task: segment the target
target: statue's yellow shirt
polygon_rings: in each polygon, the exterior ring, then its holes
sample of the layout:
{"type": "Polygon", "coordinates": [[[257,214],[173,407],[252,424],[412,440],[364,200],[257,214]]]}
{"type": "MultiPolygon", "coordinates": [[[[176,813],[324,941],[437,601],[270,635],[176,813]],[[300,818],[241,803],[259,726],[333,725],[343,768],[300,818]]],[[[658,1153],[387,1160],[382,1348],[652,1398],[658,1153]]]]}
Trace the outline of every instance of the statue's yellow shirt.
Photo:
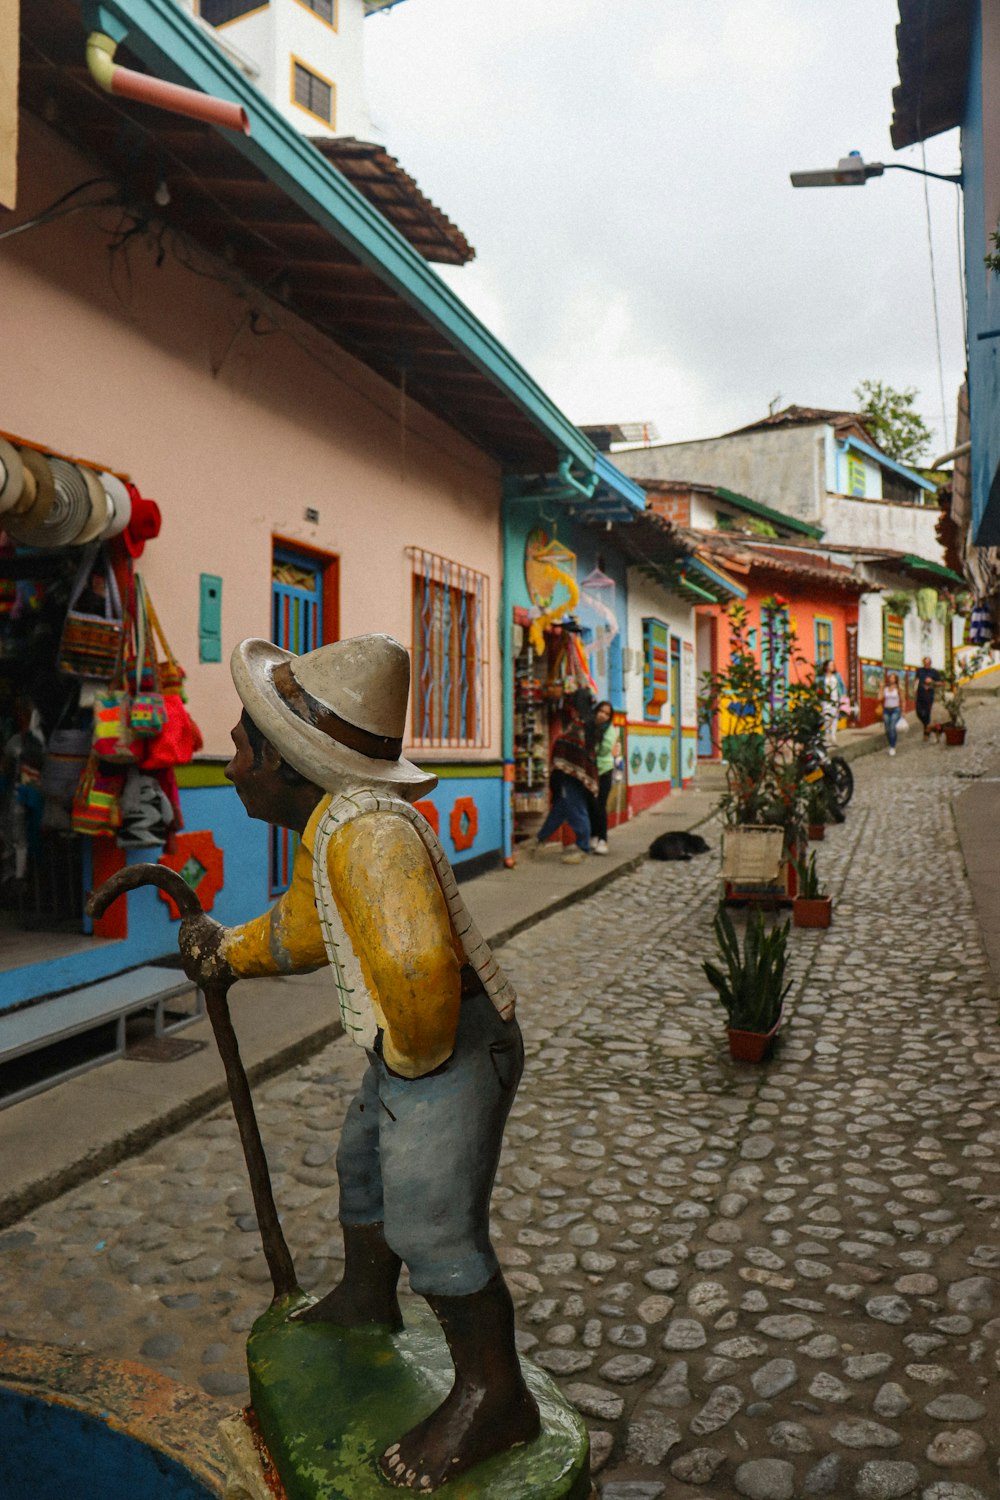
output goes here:
{"type": "MultiPolygon", "coordinates": [[[[358,958],[383,1034],[383,1056],[390,1069],[406,1077],[420,1077],[444,1063],[453,1051],[461,1001],[462,950],[454,933],[445,900],[422,838],[408,818],[389,812],[370,812],[349,821],[330,838],[327,857],[330,882],[348,938],[358,958]]],[[[328,960],[317,911],[313,871],[313,850],[317,826],[331,799],[324,796],[311,815],[295,857],[290,885],[268,913],[228,932],[221,951],[237,978],[304,972],[324,966],[328,960]]]]}

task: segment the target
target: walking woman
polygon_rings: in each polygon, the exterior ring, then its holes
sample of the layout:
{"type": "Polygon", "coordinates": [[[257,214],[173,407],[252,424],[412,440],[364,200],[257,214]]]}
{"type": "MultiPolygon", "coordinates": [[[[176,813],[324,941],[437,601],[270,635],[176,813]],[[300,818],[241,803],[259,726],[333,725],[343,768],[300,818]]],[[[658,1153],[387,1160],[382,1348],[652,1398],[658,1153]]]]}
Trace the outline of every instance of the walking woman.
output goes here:
{"type": "Polygon", "coordinates": [[[888,744],[888,754],[893,757],[896,753],[897,729],[902,714],[903,703],[898,674],[894,671],[887,671],[882,691],[882,712],[883,726],[888,744]]]}
{"type": "Polygon", "coordinates": [[[597,704],[594,715],[594,749],[598,781],[597,795],[592,801],[590,809],[593,852],[598,855],[608,854],[607,838],[608,826],[607,805],[612,784],[615,759],[618,748],[618,731],[612,722],[613,708],[609,701],[602,701],[597,704]]]}
{"type": "Polygon", "coordinates": [[[598,781],[593,752],[589,744],[586,726],[575,705],[568,704],[565,710],[565,727],[553,744],[551,777],[552,800],[549,812],[536,836],[528,846],[528,855],[539,855],[556,846],[547,844],[550,838],[565,821],[575,834],[576,847],[561,857],[564,864],[580,864],[592,850],[589,803],[598,793],[598,781]]]}
{"type": "Polygon", "coordinates": [[[835,744],[838,725],[841,712],[841,701],[844,695],[844,685],[832,659],[827,659],[821,666],[816,682],[821,699],[825,743],[830,747],[835,744]]]}

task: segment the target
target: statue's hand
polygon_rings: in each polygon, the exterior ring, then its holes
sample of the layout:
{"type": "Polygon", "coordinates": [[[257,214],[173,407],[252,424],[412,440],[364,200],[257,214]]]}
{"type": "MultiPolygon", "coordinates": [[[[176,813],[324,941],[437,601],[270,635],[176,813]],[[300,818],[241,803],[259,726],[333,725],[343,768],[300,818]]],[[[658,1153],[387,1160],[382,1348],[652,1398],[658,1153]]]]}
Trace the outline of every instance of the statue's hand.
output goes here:
{"type": "Polygon", "coordinates": [[[232,983],[234,975],[219,950],[228,929],[204,913],[200,913],[183,919],[179,934],[179,946],[184,970],[188,977],[202,988],[208,984],[232,983]]]}

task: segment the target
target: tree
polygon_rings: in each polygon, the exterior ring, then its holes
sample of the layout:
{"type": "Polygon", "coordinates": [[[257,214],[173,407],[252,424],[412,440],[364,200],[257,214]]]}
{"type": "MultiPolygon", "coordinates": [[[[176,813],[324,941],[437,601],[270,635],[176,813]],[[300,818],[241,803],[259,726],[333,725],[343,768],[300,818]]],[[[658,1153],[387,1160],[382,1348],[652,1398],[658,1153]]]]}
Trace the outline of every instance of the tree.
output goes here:
{"type": "Polygon", "coordinates": [[[931,442],[931,432],[916,410],[914,404],[919,392],[913,387],[898,390],[878,380],[862,380],[852,393],[860,404],[859,408],[880,447],[892,458],[905,464],[918,465],[926,454],[931,442]]]}

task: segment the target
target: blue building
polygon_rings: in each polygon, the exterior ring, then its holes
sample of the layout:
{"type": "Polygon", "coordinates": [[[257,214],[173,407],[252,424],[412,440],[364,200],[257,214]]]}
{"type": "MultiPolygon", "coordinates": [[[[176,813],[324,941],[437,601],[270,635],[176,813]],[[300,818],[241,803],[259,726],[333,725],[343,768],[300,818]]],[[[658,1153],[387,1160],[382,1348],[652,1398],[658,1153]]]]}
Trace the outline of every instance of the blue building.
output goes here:
{"type": "Polygon", "coordinates": [[[983,547],[1000,545],[1000,276],[984,264],[986,256],[997,252],[996,233],[1000,216],[1000,154],[996,144],[1000,127],[1000,11],[989,0],[900,0],[900,23],[897,29],[899,83],[893,92],[892,145],[898,150],[960,126],[964,207],[965,268],[971,455],[971,543],[983,547]]]}

